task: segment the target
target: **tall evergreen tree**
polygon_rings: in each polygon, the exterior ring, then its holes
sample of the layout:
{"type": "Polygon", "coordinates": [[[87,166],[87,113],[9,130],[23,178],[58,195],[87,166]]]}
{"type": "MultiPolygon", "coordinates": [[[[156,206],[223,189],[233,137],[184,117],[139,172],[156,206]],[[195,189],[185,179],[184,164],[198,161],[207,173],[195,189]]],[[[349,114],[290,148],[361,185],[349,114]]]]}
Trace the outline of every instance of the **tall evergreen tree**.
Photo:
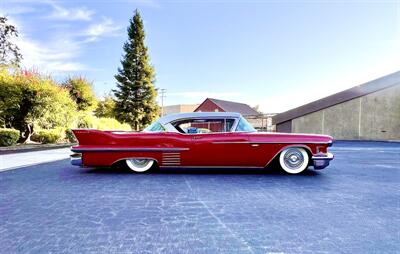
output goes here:
{"type": "Polygon", "coordinates": [[[155,78],[154,68],[149,64],[148,48],[144,45],[145,35],[142,19],[139,12],[136,10],[134,15],[127,30],[128,34],[128,38],[123,47],[124,55],[121,61],[122,68],[118,68],[118,73],[115,77],[117,81],[117,89],[113,90],[115,97],[115,111],[117,119],[123,122],[129,123],[135,131],[141,129],[153,121],[159,115],[159,108],[156,102],[157,91],[154,86],[155,78]]]}

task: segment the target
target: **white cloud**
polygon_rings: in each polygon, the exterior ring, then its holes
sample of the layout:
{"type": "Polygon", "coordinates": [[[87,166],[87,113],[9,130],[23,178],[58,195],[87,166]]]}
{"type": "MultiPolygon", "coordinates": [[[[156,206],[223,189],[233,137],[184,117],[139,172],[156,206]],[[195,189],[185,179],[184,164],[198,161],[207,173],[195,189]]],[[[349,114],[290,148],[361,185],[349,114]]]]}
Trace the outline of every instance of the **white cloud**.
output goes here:
{"type": "Polygon", "coordinates": [[[81,33],[82,36],[89,37],[84,41],[87,42],[91,42],[96,40],[100,37],[111,36],[116,36],[120,35],[119,31],[120,32],[122,27],[117,25],[116,25],[114,21],[108,18],[103,18],[103,20],[101,23],[95,24],[90,25],[88,28],[81,33]]]}
{"type": "MultiPolygon", "coordinates": [[[[80,32],[75,32],[69,31],[70,26],[65,26],[65,28],[58,26],[57,30],[45,37],[32,38],[29,33],[31,24],[26,22],[20,17],[15,14],[8,17],[10,23],[15,24],[19,32],[19,37],[14,40],[18,46],[23,57],[22,64],[23,68],[33,68],[49,74],[58,75],[64,74],[70,72],[93,71],[94,69],[80,62],[79,56],[84,49],[85,43],[92,42],[101,37],[108,36],[115,36],[121,27],[117,26],[110,18],[104,18],[100,24],[93,23],[88,25],[87,28],[80,32]]],[[[56,24],[66,24],[68,21],[80,19],[86,20],[91,17],[92,12],[77,11],[73,15],[74,10],[61,7],[52,1],[42,3],[53,6],[58,13],[60,21],[56,24]],[[63,19],[70,14],[70,17],[63,19]]],[[[14,9],[15,13],[25,11],[22,9],[18,10],[14,9]]],[[[0,13],[5,12],[0,10],[0,13]]],[[[54,12],[52,15],[56,15],[54,12]]]]}
{"type": "Polygon", "coordinates": [[[76,58],[79,54],[80,46],[71,41],[60,39],[44,43],[30,39],[22,35],[14,42],[19,46],[21,54],[23,55],[22,65],[27,68],[37,68],[42,71],[57,75],[58,74],[65,72],[88,70],[89,68],[83,64],[76,61],[76,58]]]}
{"type": "Polygon", "coordinates": [[[53,11],[48,17],[48,18],[61,20],[66,20],[73,21],[78,20],[89,21],[91,20],[93,15],[94,15],[94,11],[87,9],[83,7],[79,8],[71,8],[69,9],[61,6],[52,1],[47,2],[53,7],[53,11]]]}

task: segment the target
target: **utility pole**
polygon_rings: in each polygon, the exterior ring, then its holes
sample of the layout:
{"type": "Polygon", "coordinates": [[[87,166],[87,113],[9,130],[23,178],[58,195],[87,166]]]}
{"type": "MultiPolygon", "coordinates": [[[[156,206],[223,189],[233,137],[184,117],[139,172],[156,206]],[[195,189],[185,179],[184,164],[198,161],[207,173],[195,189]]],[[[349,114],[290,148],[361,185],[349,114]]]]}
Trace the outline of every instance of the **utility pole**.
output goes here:
{"type": "Polygon", "coordinates": [[[161,103],[161,118],[164,114],[164,99],[166,96],[166,89],[160,89],[161,103]]]}

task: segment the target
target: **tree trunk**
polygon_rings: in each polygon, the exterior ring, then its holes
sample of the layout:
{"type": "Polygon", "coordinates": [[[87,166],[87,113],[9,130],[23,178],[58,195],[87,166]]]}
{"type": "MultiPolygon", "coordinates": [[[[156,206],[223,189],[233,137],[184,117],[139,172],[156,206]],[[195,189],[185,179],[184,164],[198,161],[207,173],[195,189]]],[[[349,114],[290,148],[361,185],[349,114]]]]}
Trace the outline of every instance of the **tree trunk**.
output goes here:
{"type": "Polygon", "coordinates": [[[33,125],[29,124],[26,124],[22,130],[20,130],[20,137],[18,141],[18,143],[26,143],[30,142],[30,138],[33,132],[33,125]]]}

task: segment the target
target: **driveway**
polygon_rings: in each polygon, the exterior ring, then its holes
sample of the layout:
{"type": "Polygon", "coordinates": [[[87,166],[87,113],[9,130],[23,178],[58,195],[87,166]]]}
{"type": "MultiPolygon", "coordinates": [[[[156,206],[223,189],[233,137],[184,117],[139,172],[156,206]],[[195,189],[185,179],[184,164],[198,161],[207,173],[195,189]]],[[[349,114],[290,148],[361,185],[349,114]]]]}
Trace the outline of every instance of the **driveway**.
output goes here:
{"type": "Polygon", "coordinates": [[[329,167],[321,171],[310,170],[302,175],[289,176],[274,170],[264,171],[228,169],[222,170],[171,170],[150,174],[134,174],[108,169],[80,169],[69,165],[68,159],[6,171],[0,173],[0,253],[166,253],[396,253],[400,252],[400,144],[372,142],[339,142],[331,150],[336,157],[329,167]]]}

